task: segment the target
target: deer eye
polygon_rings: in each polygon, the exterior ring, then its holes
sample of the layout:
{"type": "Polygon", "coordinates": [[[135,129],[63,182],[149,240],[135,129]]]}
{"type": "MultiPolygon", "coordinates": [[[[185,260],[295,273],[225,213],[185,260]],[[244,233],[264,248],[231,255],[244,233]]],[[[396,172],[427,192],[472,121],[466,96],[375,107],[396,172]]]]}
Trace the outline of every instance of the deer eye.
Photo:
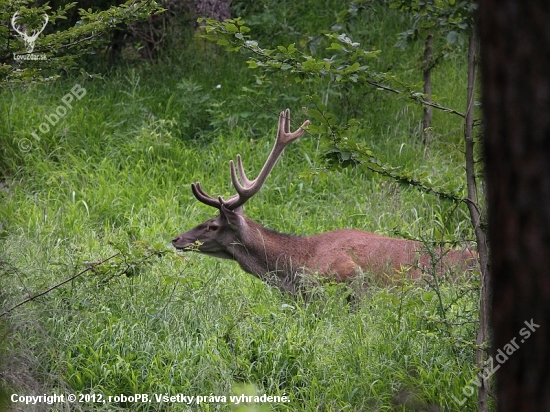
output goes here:
{"type": "Polygon", "coordinates": [[[208,225],[206,229],[208,231],[216,232],[219,228],[220,227],[214,224],[211,225],[208,225]]]}

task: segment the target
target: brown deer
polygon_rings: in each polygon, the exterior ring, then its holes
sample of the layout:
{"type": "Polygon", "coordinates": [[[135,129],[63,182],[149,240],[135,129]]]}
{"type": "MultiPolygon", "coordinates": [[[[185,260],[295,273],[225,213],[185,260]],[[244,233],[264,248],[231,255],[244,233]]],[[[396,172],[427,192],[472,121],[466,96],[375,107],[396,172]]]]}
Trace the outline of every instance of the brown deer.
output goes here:
{"type": "MultiPolygon", "coordinates": [[[[282,290],[293,294],[302,289],[304,275],[315,275],[340,282],[345,281],[363,271],[379,275],[384,273],[390,277],[397,271],[403,271],[412,277],[419,277],[431,261],[420,242],[387,237],[359,230],[343,229],[311,236],[297,236],[279,233],[266,228],[243,215],[243,204],[259,191],[287,145],[302,136],[309,123],[308,119],[294,132],[290,133],[290,110],[280,112],[276,142],[257,178],[251,181],[245,175],[240,155],[237,155],[237,175],[234,163],[230,161],[231,179],[237,193],[225,201],[222,197],[213,198],[204,191],[198,182],[190,185],[195,197],[201,202],[219,210],[219,215],[178,236],[171,241],[176,249],[196,251],[203,254],[237,261],[243,270],[282,290]]],[[[471,252],[444,249],[438,261],[438,273],[452,266],[470,267],[474,256],[471,252]]]]}

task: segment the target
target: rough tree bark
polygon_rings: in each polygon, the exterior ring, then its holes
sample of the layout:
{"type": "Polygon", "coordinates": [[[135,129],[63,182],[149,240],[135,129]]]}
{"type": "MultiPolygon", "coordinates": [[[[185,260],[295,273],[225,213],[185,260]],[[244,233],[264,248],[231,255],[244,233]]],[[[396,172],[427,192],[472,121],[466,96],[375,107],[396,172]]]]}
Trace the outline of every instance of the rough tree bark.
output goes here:
{"type": "Polygon", "coordinates": [[[498,411],[550,411],[550,333],[548,329],[550,318],[550,25],[550,3],[546,0],[480,0],[479,24],[482,54],[482,73],[486,168],[489,211],[489,235],[491,243],[493,284],[492,323],[494,329],[493,356],[503,351],[506,355],[496,374],[498,411]]]}
{"type": "Polygon", "coordinates": [[[230,0],[194,0],[194,6],[195,12],[197,17],[206,17],[217,20],[222,21],[231,17],[230,6],[230,0]]]}

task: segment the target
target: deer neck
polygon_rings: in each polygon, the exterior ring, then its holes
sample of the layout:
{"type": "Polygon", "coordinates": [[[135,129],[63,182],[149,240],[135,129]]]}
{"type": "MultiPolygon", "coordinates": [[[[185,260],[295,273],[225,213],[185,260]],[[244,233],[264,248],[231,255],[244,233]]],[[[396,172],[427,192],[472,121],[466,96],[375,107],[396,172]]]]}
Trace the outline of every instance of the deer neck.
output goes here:
{"type": "Polygon", "coordinates": [[[302,273],[307,262],[308,238],[280,233],[266,228],[251,220],[246,217],[246,228],[241,233],[238,240],[230,245],[229,250],[242,269],[269,283],[281,289],[292,293],[296,292],[296,276],[302,273]]]}

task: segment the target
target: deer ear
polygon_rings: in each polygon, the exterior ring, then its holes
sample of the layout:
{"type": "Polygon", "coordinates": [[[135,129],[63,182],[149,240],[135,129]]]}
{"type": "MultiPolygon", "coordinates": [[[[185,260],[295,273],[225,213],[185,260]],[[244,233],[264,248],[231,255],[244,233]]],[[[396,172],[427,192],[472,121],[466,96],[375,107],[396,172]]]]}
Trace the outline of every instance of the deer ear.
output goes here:
{"type": "Polygon", "coordinates": [[[228,223],[232,230],[236,231],[242,227],[243,223],[243,219],[241,214],[242,208],[238,208],[234,211],[227,209],[223,204],[220,208],[220,214],[228,223]]]}

